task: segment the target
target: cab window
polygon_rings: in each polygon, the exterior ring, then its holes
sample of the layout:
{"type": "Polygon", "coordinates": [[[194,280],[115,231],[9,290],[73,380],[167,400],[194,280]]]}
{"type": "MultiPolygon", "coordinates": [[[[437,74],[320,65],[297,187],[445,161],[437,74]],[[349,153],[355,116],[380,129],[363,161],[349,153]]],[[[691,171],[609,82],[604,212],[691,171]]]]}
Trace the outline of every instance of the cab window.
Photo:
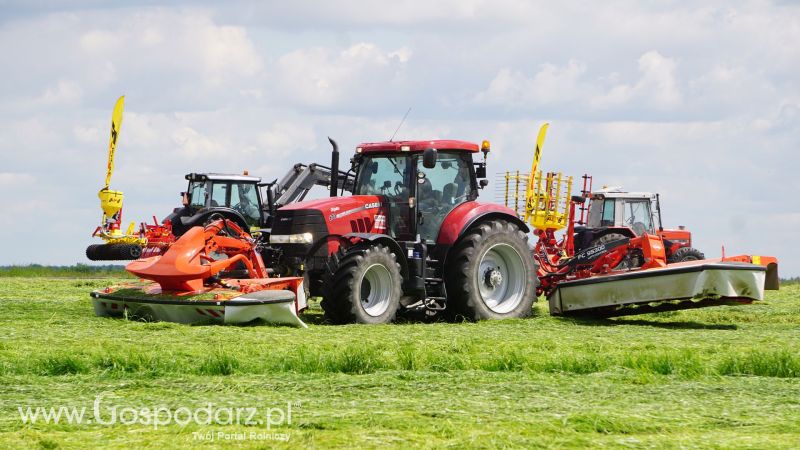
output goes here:
{"type": "Polygon", "coordinates": [[[382,195],[390,197],[395,196],[403,196],[408,197],[409,174],[408,157],[404,156],[393,156],[365,157],[361,165],[355,187],[355,195],[382,195]]]}
{"type": "Polygon", "coordinates": [[[603,204],[603,209],[601,222],[600,226],[615,226],[615,199],[606,199],[603,204]]]}
{"type": "Polygon", "coordinates": [[[260,208],[255,185],[251,183],[231,183],[231,198],[230,196],[231,207],[243,215],[248,226],[254,226],[258,225],[260,217],[260,208]]]}
{"type": "Polygon", "coordinates": [[[190,200],[189,207],[198,209],[204,207],[207,193],[205,186],[205,182],[192,181],[189,186],[188,193],[190,200]]]}
{"type": "Polygon", "coordinates": [[[471,181],[470,162],[461,155],[439,152],[435,167],[428,169],[423,166],[422,159],[418,159],[417,174],[417,193],[420,212],[422,216],[419,228],[420,236],[429,241],[435,241],[442,223],[448,214],[458,205],[473,198],[474,190],[471,181]]]}
{"type": "Polygon", "coordinates": [[[354,188],[354,195],[376,195],[383,196],[388,207],[388,226],[390,235],[399,239],[412,239],[413,225],[413,216],[409,201],[411,184],[411,172],[410,157],[406,154],[401,155],[387,155],[365,156],[361,161],[354,188]]]}
{"type": "Polygon", "coordinates": [[[652,233],[653,231],[652,217],[650,209],[650,200],[643,200],[641,201],[627,201],[624,210],[624,218],[625,224],[633,230],[636,235],[640,235],[646,232],[652,233]]]}
{"type": "Polygon", "coordinates": [[[214,183],[212,188],[211,203],[211,207],[225,206],[229,206],[227,202],[227,195],[228,185],[224,183],[214,183]]]}

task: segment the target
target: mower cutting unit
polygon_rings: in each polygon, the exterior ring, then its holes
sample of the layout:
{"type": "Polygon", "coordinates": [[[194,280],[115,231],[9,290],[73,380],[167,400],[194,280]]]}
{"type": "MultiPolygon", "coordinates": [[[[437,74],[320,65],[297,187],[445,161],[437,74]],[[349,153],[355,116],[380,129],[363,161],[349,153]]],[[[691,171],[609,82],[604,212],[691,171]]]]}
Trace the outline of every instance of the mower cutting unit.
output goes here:
{"type": "Polygon", "coordinates": [[[765,289],[778,289],[777,259],[773,257],[742,255],[709,260],[691,246],[690,232],[682,230],[665,230],[661,227],[659,198],[650,194],[631,194],[616,190],[591,193],[592,178],[584,174],[581,195],[571,196],[572,178],[558,173],[543,174],[538,168],[542,145],[547,128],[546,123],[540,131],[531,172],[534,176],[506,173],[505,201],[520,197],[518,185],[525,188],[525,207],[519,214],[531,224],[538,239],[532,254],[539,266],[538,275],[540,283],[536,293],[548,295],[551,315],[579,314],[597,316],[625,315],[757,301],[763,299],[765,289]],[[658,216],[654,216],[650,206],[654,200],[658,216]],[[555,233],[566,228],[559,240],[555,233]],[[587,199],[593,200],[588,208],[584,206],[587,199]]]}
{"type": "Polygon", "coordinates": [[[128,264],[125,269],[143,280],[94,291],[91,295],[97,316],[126,316],[135,318],[186,323],[210,323],[241,324],[260,319],[267,322],[306,327],[296,314],[307,307],[302,277],[270,278],[260,255],[257,241],[235,223],[221,216],[204,227],[196,226],[188,230],[162,255],[139,259],[128,264]],[[246,278],[231,278],[225,274],[237,269],[246,271],[246,278]]]}

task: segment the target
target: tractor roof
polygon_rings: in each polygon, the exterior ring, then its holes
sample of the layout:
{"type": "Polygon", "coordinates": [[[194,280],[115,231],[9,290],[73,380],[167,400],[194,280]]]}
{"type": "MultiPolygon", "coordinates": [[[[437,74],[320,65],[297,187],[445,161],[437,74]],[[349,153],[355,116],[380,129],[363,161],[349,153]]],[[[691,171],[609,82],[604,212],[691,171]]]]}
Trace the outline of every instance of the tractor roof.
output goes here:
{"type": "Polygon", "coordinates": [[[261,178],[247,175],[235,174],[206,173],[190,173],[185,176],[186,179],[190,181],[203,181],[207,180],[216,181],[240,181],[257,183],[261,181],[261,178]]]}
{"type": "Polygon", "coordinates": [[[605,188],[598,191],[592,193],[592,198],[629,198],[633,199],[638,198],[645,198],[649,199],[654,197],[655,194],[648,192],[630,192],[624,191],[618,187],[612,188],[605,188]]]}
{"type": "Polygon", "coordinates": [[[478,144],[470,142],[457,140],[426,140],[422,141],[394,141],[371,143],[362,143],[356,148],[356,153],[400,152],[421,152],[428,148],[433,148],[439,150],[453,150],[471,152],[478,152],[480,148],[478,144]]]}

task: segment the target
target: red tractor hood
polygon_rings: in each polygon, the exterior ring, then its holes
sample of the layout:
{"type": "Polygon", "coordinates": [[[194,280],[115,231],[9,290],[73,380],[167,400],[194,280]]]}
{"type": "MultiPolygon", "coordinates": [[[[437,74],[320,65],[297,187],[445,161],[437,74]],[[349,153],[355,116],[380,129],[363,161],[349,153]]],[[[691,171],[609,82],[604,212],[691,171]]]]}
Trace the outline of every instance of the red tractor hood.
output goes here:
{"type": "Polygon", "coordinates": [[[334,197],[305,201],[291,204],[279,209],[283,211],[300,210],[317,210],[321,212],[325,218],[329,221],[340,218],[369,209],[376,209],[380,208],[383,198],[375,195],[356,195],[358,196],[334,197]]]}

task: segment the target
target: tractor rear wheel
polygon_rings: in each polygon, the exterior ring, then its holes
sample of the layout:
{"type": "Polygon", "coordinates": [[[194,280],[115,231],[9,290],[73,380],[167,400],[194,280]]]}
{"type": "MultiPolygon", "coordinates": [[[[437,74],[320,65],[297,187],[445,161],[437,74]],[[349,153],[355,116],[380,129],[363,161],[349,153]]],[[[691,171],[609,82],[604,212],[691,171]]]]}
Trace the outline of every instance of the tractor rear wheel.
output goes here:
{"type": "Polygon", "coordinates": [[[398,308],[401,295],[402,278],[399,265],[394,254],[387,247],[379,245],[355,246],[330,257],[324,283],[324,294],[321,304],[327,321],[338,324],[351,323],[376,324],[389,323],[393,321],[398,308]]]}
{"type": "Polygon", "coordinates": [[[495,220],[482,223],[468,232],[455,247],[447,262],[446,283],[448,294],[448,314],[453,317],[461,316],[473,320],[517,318],[526,317],[531,314],[537,282],[535,265],[530,250],[527,245],[527,237],[515,224],[501,220],[495,220]]]}
{"type": "Polygon", "coordinates": [[[675,263],[689,261],[701,260],[705,259],[705,255],[702,252],[695,248],[689,247],[682,247],[675,251],[670,257],[668,261],[670,263],[675,263]]]}

